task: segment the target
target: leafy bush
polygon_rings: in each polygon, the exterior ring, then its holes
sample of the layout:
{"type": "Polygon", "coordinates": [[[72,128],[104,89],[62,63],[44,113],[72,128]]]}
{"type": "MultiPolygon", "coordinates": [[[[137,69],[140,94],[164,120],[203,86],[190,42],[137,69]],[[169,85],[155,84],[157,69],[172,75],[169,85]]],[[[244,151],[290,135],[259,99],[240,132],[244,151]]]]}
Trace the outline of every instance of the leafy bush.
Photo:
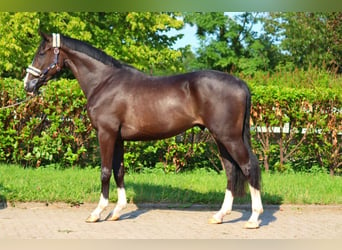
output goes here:
{"type": "MultiPolygon", "coordinates": [[[[247,79],[251,89],[253,105],[251,112],[253,149],[266,170],[281,171],[328,171],[332,174],[341,172],[342,158],[341,147],[342,117],[342,84],[339,78],[324,72],[315,72],[296,71],[298,72],[270,75],[256,73],[254,78],[247,79]],[[309,83],[298,84],[309,77],[309,83]]],[[[99,150],[96,134],[89,121],[86,110],[86,100],[76,80],[63,79],[51,82],[43,90],[43,94],[14,107],[2,108],[26,99],[21,81],[10,79],[0,79],[0,161],[22,164],[26,166],[59,165],[66,167],[77,165],[84,166],[100,166],[99,150]]],[[[210,168],[218,171],[222,169],[215,144],[207,130],[202,131],[197,127],[175,137],[159,141],[145,142],[125,142],[125,165],[128,171],[137,172],[147,168],[159,168],[166,172],[178,171],[199,168],[210,168]]]]}
{"type": "Polygon", "coordinates": [[[216,146],[210,135],[207,131],[202,131],[196,127],[177,136],[162,140],[146,142],[125,142],[125,166],[131,171],[135,172],[155,167],[161,169],[165,172],[176,172],[184,170],[191,170],[197,168],[211,168],[218,172],[221,170],[220,160],[218,158],[216,146]]]}
{"type": "MultiPolygon", "coordinates": [[[[7,162],[20,163],[29,166],[37,166],[56,163],[60,163],[66,166],[88,162],[93,165],[97,160],[94,156],[97,149],[95,132],[92,128],[87,117],[86,108],[86,100],[76,81],[59,80],[59,81],[51,82],[42,95],[33,98],[13,108],[0,109],[0,124],[2,129],[0,135],[0,159],[7,162]]],[[[11,79],[0,79],[2,91],[1,102],[3,106],[9,105],[25,98],[25,94],[22,87],[22,82],[11,79]]]]}
{"type": "Polygon", "coordinates": [[[333,175],[335,171],[341,172],[342,153],[341,148],[342,118],[342,91],[341,78],[325,72],[311,69],[307,71],[298,71],[291,73],[276,74],[272,76],[261,74],[250,81],[253,97],[253,108],[251,114],[254,127],[255,151],[263,162],[266,170],[271,169],[270,164],[276,170],[284,171],[289,170],[308,170],[319,167],[327,169],[333,175]]]}

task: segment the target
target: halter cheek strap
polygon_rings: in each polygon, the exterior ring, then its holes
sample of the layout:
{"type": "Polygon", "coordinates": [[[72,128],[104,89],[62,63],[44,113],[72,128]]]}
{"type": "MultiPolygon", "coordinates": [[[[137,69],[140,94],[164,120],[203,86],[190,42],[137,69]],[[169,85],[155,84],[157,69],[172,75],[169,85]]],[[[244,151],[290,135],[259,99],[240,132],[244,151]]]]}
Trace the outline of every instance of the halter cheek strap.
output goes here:
{"type": "Polygon", "coordinates": [[[55,55],[53,63],[48,67],[44,70],[42,71],[39,69],[31,65],[26,69],[26,72],[32,74],[33,76],[43,78],[49,71],[49,70],[54,68],[55,66],[58,72],[60,69],[60,67],[58,65],[58,60],[60,44],[60,34],[53,33],[52,36],[52,46],[54,49],[54,55],[55,55]]]}

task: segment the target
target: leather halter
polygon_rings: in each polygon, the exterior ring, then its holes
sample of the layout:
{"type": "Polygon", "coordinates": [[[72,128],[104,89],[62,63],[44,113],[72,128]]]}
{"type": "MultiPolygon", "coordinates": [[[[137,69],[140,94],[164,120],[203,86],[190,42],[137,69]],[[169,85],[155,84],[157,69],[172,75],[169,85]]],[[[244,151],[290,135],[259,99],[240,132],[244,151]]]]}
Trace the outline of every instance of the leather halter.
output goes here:
{"type": "Polygon", "coordinates": [[[53,33],[52,36],[52,46],[54,49],[54,58],[53,63],[48,66],[47,68],[42,71],[39,69],[31,65],[26,69],[26,72],[31,74],[36,77],[39,77],[40,79],[44,79],[44,78],[50,70],[56,67],[57,71],[61,70],[60,69],[60,67],[58,65],[58,60],[60,44],[60,34],[57,34],[53,33]]]}

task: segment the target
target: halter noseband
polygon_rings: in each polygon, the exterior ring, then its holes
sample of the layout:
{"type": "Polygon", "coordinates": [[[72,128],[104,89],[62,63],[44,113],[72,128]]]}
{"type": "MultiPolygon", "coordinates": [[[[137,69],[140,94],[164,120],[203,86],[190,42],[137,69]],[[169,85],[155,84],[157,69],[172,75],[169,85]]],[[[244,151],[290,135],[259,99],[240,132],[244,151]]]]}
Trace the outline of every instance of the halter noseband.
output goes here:
{"type": "Polygon", "coordinates": [[[31,74],[36,77],[38,77],[41,79],[43,79],[49,71],[55,67],[57,68],[57,72],[58,70],[59,72],[60,68],[58,65],[58,60],[60,44],[60,34],[57,34],[53,33],[52,36],[52,46],[54,49],[54,58],[53,63],[48,66],[50,67],[48,67],[42,71],[39,69],[31,65],[26,69],[26,72],[31,74]]]}

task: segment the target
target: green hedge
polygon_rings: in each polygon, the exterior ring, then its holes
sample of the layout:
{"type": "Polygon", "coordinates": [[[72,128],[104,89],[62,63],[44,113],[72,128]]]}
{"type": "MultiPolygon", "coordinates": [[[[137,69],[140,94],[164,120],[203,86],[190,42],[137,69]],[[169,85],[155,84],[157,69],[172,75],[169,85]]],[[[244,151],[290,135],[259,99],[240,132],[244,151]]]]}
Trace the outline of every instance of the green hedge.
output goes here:
{"type": "Polygon", "coordinates": [[[254,131],[254,148],[267,171],[272,167],[277,170],[301,170],[327,168],[333,174],[341,165],[342,160],[341,147],[342,117],[342,95],[341,90],[324,88],[306,89],[301,89],[284,87],[280,88],[275,86],[261,86],[257,87],[253,87],[253,108],[251,114],[254,131]]]}
{"type": "MultiPolygon", "coordinates": [[[[0,124],[1,128],[0,139],[0,160],[8,162],[19,163],[28,166],[37,166],[58,163],[68,166],[89,161],[95,156],[97,149],[95,144],[96,138],[95,131],[92,129],[86,114],[86,100],[76,81],[59,80],[61,81],[51,82],[42,95],[35,97],[20,105],[12,108],[0,109],[0,124]]],[[[21,81],[9,79],[1,79],[1,106],[10,105],[26,98],[21,81]]]]}
{"type": "MultiPolygon", "coordinates": [[[[333,77],[326,73],[319,77],[306,88],[292,85],[296,80],[304,82],[307,72],[298,72],[291,75],[276,76],[257,75],[247,80],[252,91],[253,106],[251,112],[253,148],[265,170],[288,171],[329,171],[333,174],[341,172],[342,88],[338,78],[333,77]],[[292,79],[288,85],[287,79],[292,79]]],[[[17,163],[27,166],[53,165],[67,167],[78,165],[83,166],[98,166],[100,163],[96,133],[92,128],[86,113],[86,100],[76,80],[67,80],[63,79],[50,82],[48,86],[44,88],[42,94],[17,106],[8,108],[3,107],[16,103],[26,98],[21,81],[10,79],[0,79],[1,92],[0,97],[0,161],[5,162],[17,163]]],[[[220,163],[215,145],[207,131],[195,128],[177,136],[164,140],[152,142],[125,142],[125,165],[129,171],[146,171],[152,167],[162,168],[166,171],[176,171],[197,168],[212,168],[221,171],[220,163]]]]}

